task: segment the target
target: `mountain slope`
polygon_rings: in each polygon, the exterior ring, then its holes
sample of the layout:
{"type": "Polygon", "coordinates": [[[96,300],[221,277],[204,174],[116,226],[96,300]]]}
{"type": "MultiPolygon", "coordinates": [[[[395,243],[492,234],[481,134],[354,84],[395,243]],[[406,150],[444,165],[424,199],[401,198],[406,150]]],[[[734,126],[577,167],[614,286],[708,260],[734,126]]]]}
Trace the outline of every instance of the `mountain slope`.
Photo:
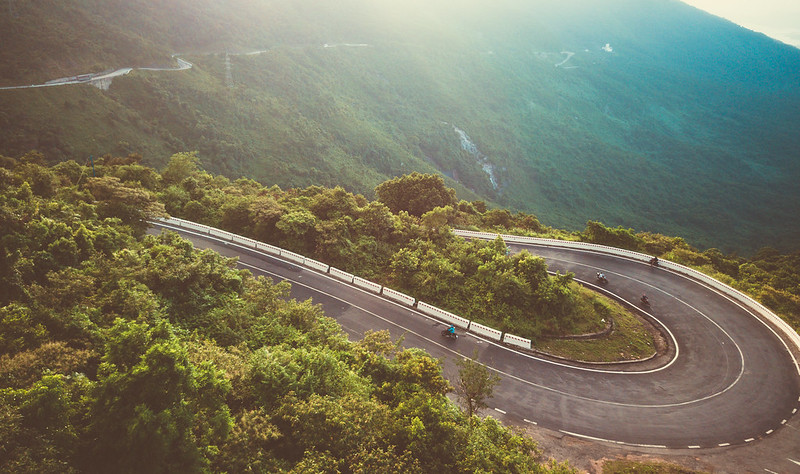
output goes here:
{"type": "Polygon", "coordinates": [[[785,217],[800,214],[800,132],[800,51],[675,1],[557,2],[507,0],[489,5],[479,2],[393,2],[227,1],[96,2],[83,0],[70,3],[16,4],[16,14],[0,19],[2,42],[0,85],[22,84],[114,67],[169,64],[171,52],[179,52],[196,65],[192,70],[172,74],[138,71],[115,81],[108,93],[85,87],[0,92],[0,153],[15,156],[37,147],[51,159],[84,158],[90,154],[138,152],[156,166],[174,152],[197,149],[207,169],[285,186],[339,185],[367,194],[384,179],[414,170],[447,174],[464,199],[477,199],[536,213],[546,224],[579,229],[588,219],[684,236],[695,245],[750,252],[765,245],[794,249],[800,235],[800,221],[785,217]],[[225,52],[264,52],[229,56],[233,88],[226,81],[225,52]]]}

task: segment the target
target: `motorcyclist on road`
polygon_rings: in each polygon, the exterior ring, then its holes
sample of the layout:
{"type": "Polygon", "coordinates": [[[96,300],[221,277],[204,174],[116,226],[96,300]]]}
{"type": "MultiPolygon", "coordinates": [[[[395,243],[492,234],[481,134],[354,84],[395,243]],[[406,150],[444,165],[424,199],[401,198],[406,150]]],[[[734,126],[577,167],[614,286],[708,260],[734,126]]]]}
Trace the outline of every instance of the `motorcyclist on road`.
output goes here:
{"type": "Polygon", "coordinates": [[[659,262],[658,258],[657,257],[653,257],[650,261],[649,263],[653,266],[658,266],[659,262]]]}
{"type": "Polygon", "coordinates": [[[649,305],[649,301],[646,295],[647,294],[643,294],[641,298],[642,303],[646,304],[644,305],[649,305]]]}
{"type": "Polygon", "coordinates": [[[451,324],[447,330],[447,332],[450,334],[455,335],[455,327],[452,325],[451,324]]]}

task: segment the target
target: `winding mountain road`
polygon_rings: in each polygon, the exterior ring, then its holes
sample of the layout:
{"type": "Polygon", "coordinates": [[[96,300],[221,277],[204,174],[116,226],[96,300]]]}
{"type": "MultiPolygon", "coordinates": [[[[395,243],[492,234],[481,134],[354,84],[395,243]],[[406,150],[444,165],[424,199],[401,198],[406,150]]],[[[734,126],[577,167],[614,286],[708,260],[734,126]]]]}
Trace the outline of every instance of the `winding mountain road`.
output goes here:
{"type": "Polygon", "coordinates": [[[120,68],[112,71],[100,73],[91,73],[51,80],[43,84],[37,84],[14,86],[8,86],[0,87],[0,90],[11,90],[50,87],[79,84],[90,84],[102,89],[107,90],[112,80],[116,77],[126,75],[135,69],[147,71],[180,71],[192,68],[193,64],[183,59],[173,55],[177,62],[177,66],[173,67],[130,67],[120,68]]]}
{"type": "MultiPolygon", "coordinates": [[[[322,305],[326,315],[335,318],[352,338],[359,338],[368,330],[388,329],[394,338],[404,336],[404,346],[420,347],[445,361],[445,375],[456,375],[454,360],[477,353],[479,361],[503,376],[491,402],[504,422],[536,425],[571,436],[642,448],[681,449],[703,449],[742,445],[763,440],[784,427],[800,407],[800,378],[797,363],[789,348],[774,329],[733,300],[689,278],[628,259],[586,251],[530,245],[509,245],[515,252],[525,249],[544,258],[552,270],[573,272],[578,280],[590,281],[600,269],[610,278],[605,289],[623,301],[636,302],[646,292],[652,303],[650,313],[677,342],[677,347],[657,366],[628,365],[580,367],[535,357],[470,334],[451,342],[438,336],[443,324],[407,307],[341,282],[326,275],[232,243],[174,228],[198,247],[215,249],[225,256],[238,256],[240,266],[257,273],[292,282],[292,297],[299,299],[311,298],[322,305]]],[[[170,227],[157,223],[153,232],[170,227]]]]}

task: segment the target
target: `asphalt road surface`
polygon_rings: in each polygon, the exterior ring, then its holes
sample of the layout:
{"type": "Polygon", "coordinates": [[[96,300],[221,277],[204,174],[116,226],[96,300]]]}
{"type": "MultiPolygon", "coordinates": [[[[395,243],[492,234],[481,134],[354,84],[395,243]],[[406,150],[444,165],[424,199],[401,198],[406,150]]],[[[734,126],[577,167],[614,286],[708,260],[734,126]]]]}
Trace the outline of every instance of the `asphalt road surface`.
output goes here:
{"type": "Polygon", "coordinates": [[[440,337],[440,332],[446,325],[406,307],[301,266],[233,244],[181,231],[196,247],[213,249],[226,256],[239,257],[239,265],[255,273],[292,282],[292,297],[300,300],[309,298],[322,305],[326,315],[336,319],[352,339],[360,339],[365,331],[388,329],[394,339],[403,335],[405,347],[420,347],[445,361],[445,374],[452,377],[456,372],[454,361],[477,352],[478,360],[503,376],[491,402],[496,415],[508,423],[529,424],[580,438],[643,448],[706,449],[755,443],[782,429],[800,407],[800,373],[786,345],[766,323],[726,297],[683,276],[627,259],[585,251],[512,244],[513,251],[527,250],[546,259],[551,270],[574,272],[578,280],[592,281],[596,271],[603,271],[610,281],[604,288],[623,300],[634,303],[646,292],[652,304],[649,312],[677,342],[677,347],[657,366],[578,367],[532,356],[466,333],[454,341],[440,337]]]}

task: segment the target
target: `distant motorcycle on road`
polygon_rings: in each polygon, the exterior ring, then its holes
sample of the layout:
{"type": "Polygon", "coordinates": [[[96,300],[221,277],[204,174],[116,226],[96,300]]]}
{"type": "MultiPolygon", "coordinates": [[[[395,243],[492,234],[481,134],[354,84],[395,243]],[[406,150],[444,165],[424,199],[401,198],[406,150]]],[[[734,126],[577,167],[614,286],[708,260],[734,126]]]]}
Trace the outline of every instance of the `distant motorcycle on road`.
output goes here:
{"type": "Polygon", "coordinates": [[[597,272],[596,275],[597,282],[600,284],[607,284],[608,282],[608,280],[604,273],[600,272],[597,272]]]}

